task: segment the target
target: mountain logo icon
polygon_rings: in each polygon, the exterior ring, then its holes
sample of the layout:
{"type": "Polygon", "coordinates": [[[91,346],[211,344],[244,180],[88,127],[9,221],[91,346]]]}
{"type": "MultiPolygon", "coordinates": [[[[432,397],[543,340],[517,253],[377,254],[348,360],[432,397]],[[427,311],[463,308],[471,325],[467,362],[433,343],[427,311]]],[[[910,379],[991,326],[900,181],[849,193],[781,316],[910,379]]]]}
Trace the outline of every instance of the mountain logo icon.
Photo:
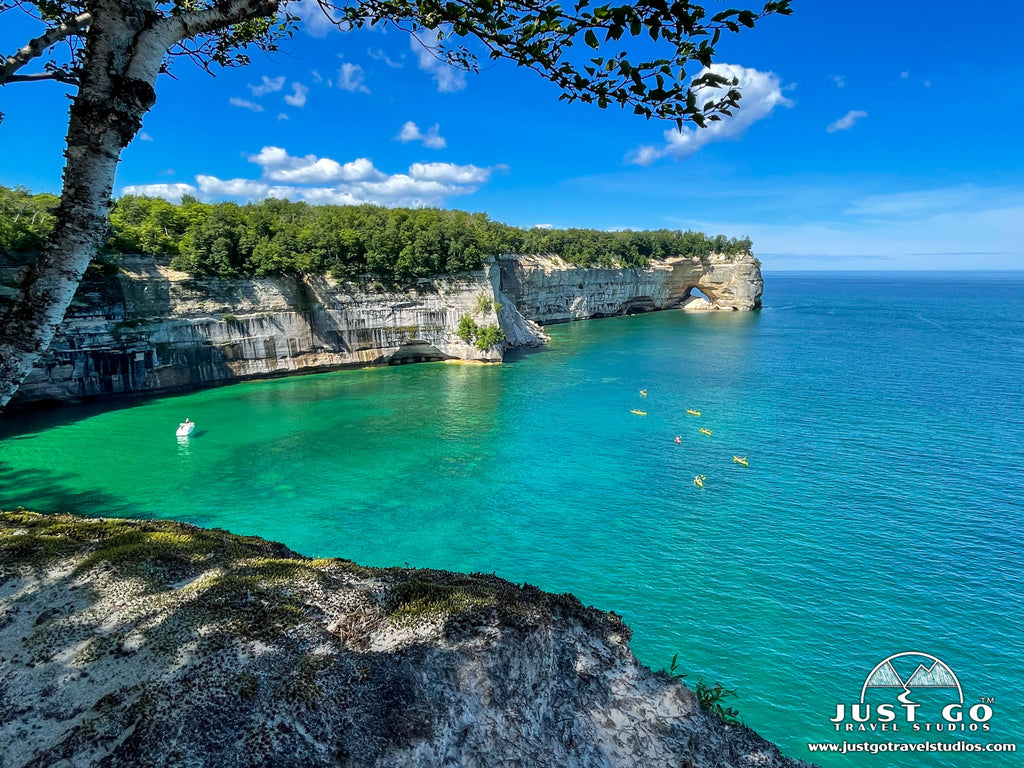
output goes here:
{"type": "MultiPolygon", "coordinates": [[[[905,696],[914,688],[951,688],[956,689],[961,705],[963,701],[963,693],[958,679],[950,667],[935,656],[918,652],[905,652],[891,655],[875,666],[868,675],[862,688],[861,699],[863,704],[868,688],[902,688],[905,696]],[[906,659],[911,662],[918,661],[917,666],[905,681],[892,663],[897,659],[906,659]]],[[[906,665],[908,661],[902,661],[900,665],[906,665]]]]}

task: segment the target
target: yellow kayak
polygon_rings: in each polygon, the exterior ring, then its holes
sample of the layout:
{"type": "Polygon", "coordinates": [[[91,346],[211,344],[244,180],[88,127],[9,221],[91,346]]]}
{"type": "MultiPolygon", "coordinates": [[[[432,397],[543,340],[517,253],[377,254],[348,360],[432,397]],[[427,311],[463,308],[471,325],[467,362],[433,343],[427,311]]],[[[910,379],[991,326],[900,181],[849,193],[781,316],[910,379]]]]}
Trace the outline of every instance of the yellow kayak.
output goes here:
{"type": "Polygon", "coordinates": [[[691,415],[696,416],[701,416],[701,412],[698,410],[691,409],[687,409],[686,412],[691,415]]]}
{"type": "Polygon", "coordinates": [[[631,413],[638,415],[646,416],[647,414],[646,412],[641,410],[635,409],[631,409],[631,413]]]}
{"type": "Polygon", "coordinates": [[[704,428],[699,428],[699,432],[706,435],[712,435],[712,431],[708,429],[704,428]]]}
{"type": "Polygon", "coordinates": [[[646,389],[641,389],[639,392],[640,395],[644,397],[648,396],[646,395],[648,394],[646,389]]]}
{"type": "Polygon", "coordinates": [[[746,457],[733,456],[733,461],[744,466],[749,466],[748,462],[746,457]]]}
{"type": "Polygon", "coordinates": [[[704,482],[706,478],[704,475],[695,475],[693,482],[698,488],[703,488],[704,482]]]}

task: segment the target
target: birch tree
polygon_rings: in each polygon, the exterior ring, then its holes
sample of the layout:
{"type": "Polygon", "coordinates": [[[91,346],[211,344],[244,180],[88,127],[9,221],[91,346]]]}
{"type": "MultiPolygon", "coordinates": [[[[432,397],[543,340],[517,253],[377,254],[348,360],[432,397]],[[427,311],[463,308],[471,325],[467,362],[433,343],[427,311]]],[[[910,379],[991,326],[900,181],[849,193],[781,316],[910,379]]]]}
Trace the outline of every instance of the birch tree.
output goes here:
{"type": "MultiPolygon", "coordinates": [[[[32,83],[54,79],[72,88],[61,195],[55,225],[22,285],[22,296],[9,307],[0,324],[0,410],[8,403],[40,354],[48,348],[89,263],[105,240],[115,172],[121,153],[140,131],[143,117],[156,103],[156,81],[174,59],[188,59],[204,69],[247,65],[251,51],[272,51],[302,23],[285,0],[0,0],[0,14],[27,13],[39,22],[41,33],[10,54],[0,51],[0,86],[28,87],[32,83]]],[[[474,72],[480,59],[504,59],[533,70],[553,84],[562,100],[630,108],[639,116],[705,125],[738,109],[741,96],[734,83],[709,71],[721,34],[752,27],[765,16],[790,14],[790,0],[767,1],[759,10],[730,9],[709,16],[704,7],[684,0],[649,0],[621,5],[596,5],[587,0],[564,6],[547,0],[355,0],[345,3],[316,0],[314,7],[344,31],[379,25],[391,26],[431,41],[434,55],[453,66],[474,72]],[[654,50],[658,55],[636,60],[636,55],[654,50]]]]}

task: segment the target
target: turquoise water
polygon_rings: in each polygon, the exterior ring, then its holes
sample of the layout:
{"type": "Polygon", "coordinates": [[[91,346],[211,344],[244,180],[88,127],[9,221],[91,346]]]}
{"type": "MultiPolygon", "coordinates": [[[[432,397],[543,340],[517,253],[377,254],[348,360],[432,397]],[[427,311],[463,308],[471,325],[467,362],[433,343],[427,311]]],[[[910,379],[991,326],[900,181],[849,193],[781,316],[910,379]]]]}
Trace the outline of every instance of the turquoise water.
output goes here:
{"type": "MultiPolygon", "coordinates": [[[[176,519],[279,540],[304,554],[347,557],[363,563],[492,572],[554,591],[572,591],[587,603],[622,614],[634,630],[633,649],[650,666],[665,667],[676,651],[691,684],[699,675],[728,684],[745,722],[792,754],[830,766],[1011,766],[1020,758],[1006,755],[811,755],[806,743],[840,740],[829,721],[839,703],[856,704],[867,673],[889,655],[911,650],[937,656],[958,675],[968,706],[983,696],[995,698],[990,733],[934,734],[931,740],[1024,743],[1024,607],[1021,532],[1024,502],[1024,273],[769,275],[763,312],[696,315],[672,312],[553,326],[551,346],[499,366],[421,365],[256,382],[110,408],[73,409],[7,419],[0,428],[0,506],[176,519]],[[199,424],[193,438],[178,444],[173,427],[187,416],[199,424]],[[732,462],[732,455],[749,456],[748,469],[732,462]],[[698,472],[708,477],[702,490],[691,483],[698,472]]],[[[902,731],[893,737],[916,744],[927,736],[902,731]]]]}

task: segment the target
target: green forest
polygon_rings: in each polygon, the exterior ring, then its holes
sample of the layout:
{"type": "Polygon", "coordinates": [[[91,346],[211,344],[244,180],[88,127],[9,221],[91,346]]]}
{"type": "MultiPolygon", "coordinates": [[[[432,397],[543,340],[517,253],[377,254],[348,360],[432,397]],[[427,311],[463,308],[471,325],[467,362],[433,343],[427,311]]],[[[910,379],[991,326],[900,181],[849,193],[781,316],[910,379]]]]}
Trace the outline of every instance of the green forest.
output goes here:
{"type": "MultiPolygon", "coordinates": [[[[301,273],[328,273],[341,279],[367,274],[398,280],[479,269],[485,257],[506,254],[555,254],[576,265],[600,267],[645,266],[652,260],[679,255],[705,258],[714,252],[734,255],[751,251],[750,240],[670,230],[612,232],[586,229],[516,228],[490,220],[485,214],[432,208],[388,208],[372,205],[344,206],[317,206],[273,198],[243,205],[229,202],[205,203],[186,196],[179,205],[157,198],[126,195],[115,201],[110,214],[110,236],[101,258],[114,259],[122,253],[170,257],[172,267],[194,274],[234,277],[244,275],[264,276],[301,273]]],[[[56,196],[0,186],[0,256],[30,255],[39,250],[54,221],[53,213],[59,201],[56,196]]]]}

